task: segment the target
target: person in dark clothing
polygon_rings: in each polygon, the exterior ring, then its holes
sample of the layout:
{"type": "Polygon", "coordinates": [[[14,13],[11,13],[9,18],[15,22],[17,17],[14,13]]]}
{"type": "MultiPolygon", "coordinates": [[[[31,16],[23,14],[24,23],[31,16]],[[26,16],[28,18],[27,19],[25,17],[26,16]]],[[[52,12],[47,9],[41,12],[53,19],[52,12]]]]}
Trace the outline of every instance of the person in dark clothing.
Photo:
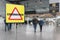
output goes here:
{"type": "Polygon", "coordinates": [[[10,22],[8,25],[8,31],[11,30],[12,26],[12,24],[10,22]]]}
{"type": "Polygon", "coordinates": [[[43,19],[42,21],[41,19],[39,22],[40,30],[41,33],[42,31],[42,27],[44,23],[43,19]]]}
{"type": "Polygon", "coordinates": [[[37,25],[38,21],[36,18],[33,18],[32,21],[34,28],[34,32],[36,32],[37,25]]]}
{"type": "Polygon", "coordinates": [[[24,24],[27,24],[27,20],[25,20],[24,24]]]}
{"type": "Polygon", "coordinates": [[[5,32],[8,27],[8,31],[12,29],[11,28],[12,24],[10,23],[6,23],[6,20],[4,20],[5,26],[5,32]]]}
{"type": "Polygon", "coordinates": [[[8,27],[8,22],[7,24],[5,19],[4,21],[5,25],[5,32],[8,27]]]}

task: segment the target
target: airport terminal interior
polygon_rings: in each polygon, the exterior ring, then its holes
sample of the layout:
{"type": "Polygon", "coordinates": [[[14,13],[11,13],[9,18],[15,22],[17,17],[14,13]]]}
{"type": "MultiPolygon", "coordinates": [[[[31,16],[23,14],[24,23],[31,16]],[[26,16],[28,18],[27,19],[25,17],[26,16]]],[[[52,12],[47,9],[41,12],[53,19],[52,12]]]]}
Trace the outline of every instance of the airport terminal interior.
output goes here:
{"type": "MultiPolygon", "coordinates": [[[[0,0],[0,40],[60,40],[60,0],[0,0]],[[8,29],[8,25],[5,31],[6,23],[4,21],[6,18],[6,6],[7,2],[9,4],[23,5],[24,5],[25,9],[24,18],[24,23],[11,23],[12,26],[10,27],[12,27],[9,31],[8,29]],[[44,22],[42,29],[42,32],[40,29],[39,23],[37,23],[36,33],[35,31],[34,33],[34,28],[32,20],[34,17],[37,18],[38,21],[41,20],[45,21],[44,22]]],[[[8,22],[8,24],[9,24],[9,23],[8,22]]]]}

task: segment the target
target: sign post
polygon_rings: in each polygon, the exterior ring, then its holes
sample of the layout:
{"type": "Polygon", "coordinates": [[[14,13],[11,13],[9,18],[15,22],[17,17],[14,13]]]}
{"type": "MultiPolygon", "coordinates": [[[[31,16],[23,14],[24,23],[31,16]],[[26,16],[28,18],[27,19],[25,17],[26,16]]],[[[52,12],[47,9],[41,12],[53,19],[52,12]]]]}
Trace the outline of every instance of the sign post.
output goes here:
{"type": "Polygon", "coordinates": [[[16,40],[17,40],[17,23],[23,23],[24,21],[24,5],[11,4],[8,4],[7,2],[6,7],[6,23],[15,23],[16,25],[16,40]]]}
{"type": "Polygon", "coordinates": [[[16,40],[17,40],[17,22],[16,24],[16,40]]]}
{"type": "Polygon", "coordinates": [[[11,4],[6,4],[6,23],[20,23],[24,22],[24,5],[11,4]]]}

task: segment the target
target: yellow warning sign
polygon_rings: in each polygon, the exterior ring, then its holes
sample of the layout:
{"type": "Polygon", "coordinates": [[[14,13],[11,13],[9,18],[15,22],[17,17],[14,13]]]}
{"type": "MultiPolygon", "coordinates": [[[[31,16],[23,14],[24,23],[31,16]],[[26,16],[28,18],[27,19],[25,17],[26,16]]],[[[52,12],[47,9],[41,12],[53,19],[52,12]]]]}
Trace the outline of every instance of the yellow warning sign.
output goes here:
{"type": "Polygon", "coordinates": [[[19,23],[24,22],[24,5],[20,5],[12,4],[6,4],[6,23],[19,23]]]}

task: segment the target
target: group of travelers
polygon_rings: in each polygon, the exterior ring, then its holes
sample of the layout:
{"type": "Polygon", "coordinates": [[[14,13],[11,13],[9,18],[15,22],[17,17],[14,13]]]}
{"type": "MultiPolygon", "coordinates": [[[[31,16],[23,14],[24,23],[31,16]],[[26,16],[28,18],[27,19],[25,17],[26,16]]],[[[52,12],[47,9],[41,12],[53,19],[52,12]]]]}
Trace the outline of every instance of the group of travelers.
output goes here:
{"type": "MultiPolygon", "coordinates": [[[[40,28],[40,32],[42,32],[42,27],[44,23],[44,21],[42,20],[38,20],[37,18],[33,18],[32,20],[34,31],[35,32],[36,32],[37,24],[39,23],[40,28]]],[[[4,20],[5,26],[5,32],[8,28],[8,31],[11,30],[12,26],[12,23],[6,23],[6,20],[4,20]]]]}
{"type": "Polygon", "coordinates": [[[34,29],[34,32],[36,32],[37,24],[39,23],[40,28],[40,32],[42,32],[42,27],[44,23],[44,21],[42,20],[38,20],[38,19],[34,17],[32,20],[33,25],[34,29]]]}
{"type": "Polygon", "coordinates": [[[5,26],[5,32],[8,28],[8,32],[9,30],[10,32],[12,25],[11,23],[6,23],[6,20],[4,20],[5,26]]]}

